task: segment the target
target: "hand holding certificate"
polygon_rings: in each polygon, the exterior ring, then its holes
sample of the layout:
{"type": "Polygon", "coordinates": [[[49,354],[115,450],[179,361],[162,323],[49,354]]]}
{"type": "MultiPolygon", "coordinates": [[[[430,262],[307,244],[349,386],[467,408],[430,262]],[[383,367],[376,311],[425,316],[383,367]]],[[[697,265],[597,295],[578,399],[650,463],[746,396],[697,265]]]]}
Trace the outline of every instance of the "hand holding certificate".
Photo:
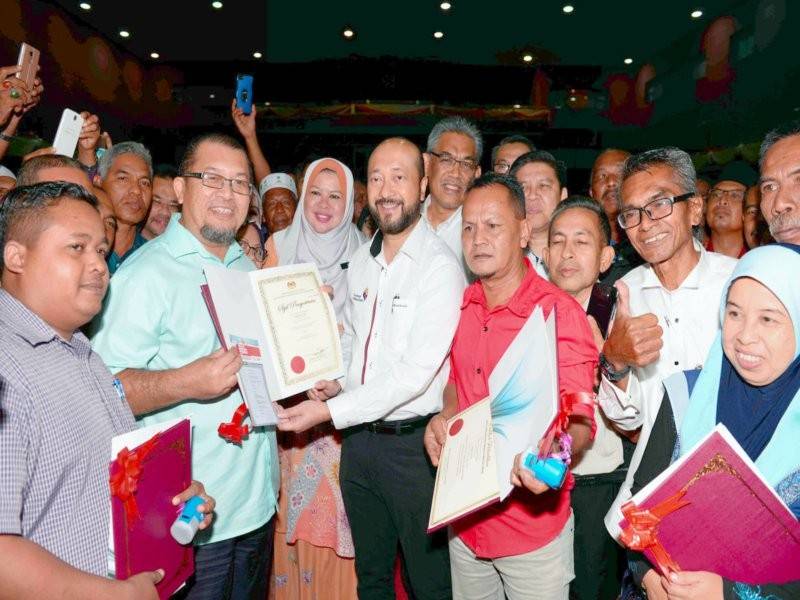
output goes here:
{"type": "Polygon", "coordinates": [[[300,264],[249,272],[243,272],[211,266],[204,268],[209,290],[204,296],[218,331],[227,345],[238,347],[244,364],[239,374],[239,384],[255,425],[275,424],[277,419],[270,402],[284,399],[312,388],[317,381],[341,377],[345,373],[337,323],[332,304],[324,292],[317,268],[311,264],[300,264]]]}
{"type": "Polygon", "coordinates": [[[555,318],[553,311],[545,322],[541,308],[537,307],[494,368],[489,378],[490,396],[451,418],[446,425],[447,436],[440,456],[428,529],[436,529],[494,502],[504,500],[513,488],[509,479],[516,455],[539,443],[558,413],[559,405],[556,353],[555,318]]]}

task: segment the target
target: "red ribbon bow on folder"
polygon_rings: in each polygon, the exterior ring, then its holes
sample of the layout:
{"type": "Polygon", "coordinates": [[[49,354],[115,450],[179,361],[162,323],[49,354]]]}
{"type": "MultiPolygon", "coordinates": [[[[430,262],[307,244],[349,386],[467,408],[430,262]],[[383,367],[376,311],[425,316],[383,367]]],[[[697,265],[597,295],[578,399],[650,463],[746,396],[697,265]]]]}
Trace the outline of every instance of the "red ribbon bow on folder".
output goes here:
{"type": "Polygon", "coordinates": [[[244,438],[248,436],[250,429],[248,425],[243,423],[244,419],[248,415],[248,410],[246,404],[242,403],[233,414],[232,421],[227,423],[221,423],[218,428],[218,434],[228,442],[241,445],[244,438]]]}
{"type": "Polygon", "coordinates": [[[550,454],[553,441],[557,434],[566,432],[569,425],[570,417],[574,415],[587,418],[591,423],[591,436],[593,439],[596,431],[596,424],[594,420],[594,410],[596,402],[594,394],[585,392],[562,393],[560,400],[561,408],[549,429],[543,438],[539,453],[540,457],[544,457],[550,454]]]}
{"type": "Polygon", "coordinates": [[[121,500],[125,511],[127,524],[130,527],[139,514],[135,498],[139,478],[143,472],[142,463],[159,441],[160,434],[156,434],[149,440],[132,451],[126,447],[120,450],[115,461],[118,467],[110,477],[110,488],[113,495],[121,500]]]}
{"type": "Polygon", "coordinates": [[[648,549],[652,554],[653,560],[661,573],[667,575],[671,572],[680,570],[679,566],[672,558],[658,539],[658,526],[663,518],[673,512],[689,504],[690,500],[683,500],[686,490],[682,490],[650,509],[642,509],[638,507],[631,501],[624,504],[621,509],[623,515],[628,523],[623,529],[619,537],[620,541],[627,547],[633,550],[643,552],[648,549]]]}

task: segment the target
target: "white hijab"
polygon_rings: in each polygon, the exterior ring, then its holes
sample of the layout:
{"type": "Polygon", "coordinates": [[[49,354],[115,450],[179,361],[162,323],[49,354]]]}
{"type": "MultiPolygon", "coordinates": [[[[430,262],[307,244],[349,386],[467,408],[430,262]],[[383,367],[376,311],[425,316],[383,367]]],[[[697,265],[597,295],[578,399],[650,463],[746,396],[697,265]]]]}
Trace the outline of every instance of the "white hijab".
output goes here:
{"type": "Polygon", "coordinates": [[[348,296],[346,270],[343,266],[349,262],[351,256],[364,241],[364,237],[352,222],[354,207],[354,188],[352,171],[340,161],[330,158],[323,158],[313,162],[306,168],[301,196],[291,225],[287,228],[274,234],[274,240],[280,265],[307,263],[313,263],[317,265],[324,283],[333,287],[333,304],[337,317],[341,320],[344,306],[348,296]],[[332,169],[345,188],[346,207],[341,221],[331,230],[325,233],[316,233],[306,219],[304,213],[304,204],[308,187],[322,169],[332,169]]]}

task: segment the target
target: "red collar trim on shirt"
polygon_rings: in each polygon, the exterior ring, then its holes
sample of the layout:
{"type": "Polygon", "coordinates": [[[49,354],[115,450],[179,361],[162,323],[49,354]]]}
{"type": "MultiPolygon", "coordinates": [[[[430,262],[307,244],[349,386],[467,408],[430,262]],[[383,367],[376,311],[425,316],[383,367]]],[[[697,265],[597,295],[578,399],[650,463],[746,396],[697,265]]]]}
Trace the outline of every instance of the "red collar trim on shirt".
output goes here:
{"type": "MultiPolygon", "coordinates": [[[[710,252],[715,252],[714,248],[713,243],[710,236],[706,244],[705,249],[710,252]]],[[[748,250],[747,245],[743,244],[737,257],[737,258],[741,258],[748,250]]]]}
{"type": "Polygon", "coordinates": [[[479,279],[465,289],[461,309],[466,308],[471,303],[477,303],[490,313],[506,309],[520,317],[527,318],[532,312],[536,304],[536,296],[528,292],[541,278],[532,266],[529,259],[525,256],[526,273],[521,283],[514,294],[506,304],[494,307],[489,311],[486,302],[486,298],[481,281],[479,279]]]}

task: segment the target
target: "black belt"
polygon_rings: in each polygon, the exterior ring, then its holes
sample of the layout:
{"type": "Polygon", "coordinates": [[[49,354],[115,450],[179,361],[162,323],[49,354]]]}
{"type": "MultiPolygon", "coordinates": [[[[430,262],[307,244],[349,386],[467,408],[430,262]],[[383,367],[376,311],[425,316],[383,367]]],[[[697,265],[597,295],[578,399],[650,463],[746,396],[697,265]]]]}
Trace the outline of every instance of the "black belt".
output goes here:
{"type": "Polygon", "coordinates": [[[417,430],[425,427],[434,414],[429,415],[402,420],[390,421],[381,420],[363,424],[363,428],[373,433],[401,435],[413,432],[417,430]]]}

